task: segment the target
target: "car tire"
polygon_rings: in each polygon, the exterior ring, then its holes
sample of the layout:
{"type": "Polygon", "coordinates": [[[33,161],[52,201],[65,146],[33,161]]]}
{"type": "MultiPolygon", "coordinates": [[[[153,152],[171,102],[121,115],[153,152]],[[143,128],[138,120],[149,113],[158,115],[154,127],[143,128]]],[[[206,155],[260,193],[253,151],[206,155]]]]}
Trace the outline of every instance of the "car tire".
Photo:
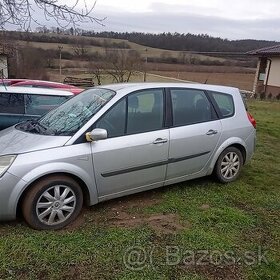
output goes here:
{"type": "Polygon", "coordinates": [[[216,163],[214,171],[216,178],[222,183],[228,183],[236,180],[239,176],[244,162],[243,157],[241,151],[237,148],[232,146],[227,148],[220,154],[220,155],[216,163]]]}
{"type": "Polygon", "coordinates": [[[52,175],[54,176],[49,176],[35,183],[26,194],[23,200],[22,209],[23,216],[28,225],[34,229],[41,230],[55,230],[60,229],[66,226],[76,219],[80,212],[83,204],[83,193],[78,183],[73,179],[67,176],[59,175],[52,175]]]}

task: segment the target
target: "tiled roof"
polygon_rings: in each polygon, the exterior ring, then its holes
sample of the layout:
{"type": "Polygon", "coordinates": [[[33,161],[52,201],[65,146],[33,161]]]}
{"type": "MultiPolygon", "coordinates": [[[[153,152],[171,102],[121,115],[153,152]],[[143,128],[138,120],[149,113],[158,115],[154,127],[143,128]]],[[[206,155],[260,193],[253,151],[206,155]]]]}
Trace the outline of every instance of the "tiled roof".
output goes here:
{"type": "Polygon", "coordinates": [[[247,54],[254,55],[280,55],[280,43],[279,45],[275,45],[270,47],[267,47],[251,51],[247,52],[247,54]]]}

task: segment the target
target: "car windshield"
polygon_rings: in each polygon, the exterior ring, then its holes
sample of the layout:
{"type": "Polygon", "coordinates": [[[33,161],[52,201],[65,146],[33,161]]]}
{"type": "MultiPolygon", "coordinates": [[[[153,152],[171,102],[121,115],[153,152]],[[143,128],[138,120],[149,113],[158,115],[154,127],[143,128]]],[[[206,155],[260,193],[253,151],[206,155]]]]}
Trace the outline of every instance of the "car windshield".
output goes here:
{"type": "Polygon", "coordinates": [[[51,111],[45,115],[37,121],[27,122],[19,125],[15,128],[33,133],[51,135],[61,135],[70,136],[74,135],[77,131],[89,121],[92,117],[97,112],[115,95],[114,91],[107,89],[102,89],[98,88],[96,89],[92,89],[86,90],[82,93],[70,99],[57,108],[51,111]]]}

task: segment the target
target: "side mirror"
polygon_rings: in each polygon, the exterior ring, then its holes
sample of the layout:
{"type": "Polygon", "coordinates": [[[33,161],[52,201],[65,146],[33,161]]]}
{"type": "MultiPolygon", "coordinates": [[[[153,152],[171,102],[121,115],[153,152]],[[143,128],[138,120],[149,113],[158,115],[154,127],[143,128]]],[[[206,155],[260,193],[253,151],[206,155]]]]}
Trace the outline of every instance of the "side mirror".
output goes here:
{"type": "Polygon", "coordinates": [[[107,130],[99,128],[95,128],[97,129],[93,129],[91,132],[87,132],[86,135],[86,140],[89,142],[97,141],[100,140],[107,139],[107,130]]]}

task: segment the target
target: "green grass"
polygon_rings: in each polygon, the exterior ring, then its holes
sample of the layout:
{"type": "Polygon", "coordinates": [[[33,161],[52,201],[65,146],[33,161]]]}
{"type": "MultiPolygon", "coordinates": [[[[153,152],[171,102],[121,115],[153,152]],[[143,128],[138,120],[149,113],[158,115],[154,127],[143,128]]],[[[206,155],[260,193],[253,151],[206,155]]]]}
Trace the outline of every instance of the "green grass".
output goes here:
{"type": "Polygon", "coordinates": [[[245,167],[239,180],[228,185],[220,185],[208,177],[178,184],[158,190],[124,199],[121,204],[130,216],[150,218],[154,215],[175,215],[183,228],[171,234],[160,233],[146,222],[137,226],[118,227],[113,223],[114,207],[121,209],[119,200],[101,204],[84,211],[82,225],[56,232],[34,231],[30,229],[21,221],[0,224],[0,279],[182,279],[194,280],[211,279],[279,279],[280,271],[280,156],[280,103],[254,101],[249,103],[249,110],[257,120],[258,132],[257,150],[251,163],[245,167]],[[132,270],[124,264],[130,246],[139,246],[145,250],[146,257],[142,270],[132,270]],[[225,256],[228,251],[237,258],[241,258],[238,264],[231,259],[223,266],[213,263],[217,254],[225,256]],[[206,250],[208,258],[203,265],[195,265],[192,261],[193,254],[197,259],[203,253],[199,250],[206,250]],[[260,249],[269,262],[253,262],[250,256],[257,260],[257,254],[260,249]],[[156,199],[156,203],[147,203],[143,206],[142,202],[148,202],[156,199]],[[133,207],[129,202],[137,200],[133,207]],[[168,259],[171,265],[166,265],[168,259]]]}

